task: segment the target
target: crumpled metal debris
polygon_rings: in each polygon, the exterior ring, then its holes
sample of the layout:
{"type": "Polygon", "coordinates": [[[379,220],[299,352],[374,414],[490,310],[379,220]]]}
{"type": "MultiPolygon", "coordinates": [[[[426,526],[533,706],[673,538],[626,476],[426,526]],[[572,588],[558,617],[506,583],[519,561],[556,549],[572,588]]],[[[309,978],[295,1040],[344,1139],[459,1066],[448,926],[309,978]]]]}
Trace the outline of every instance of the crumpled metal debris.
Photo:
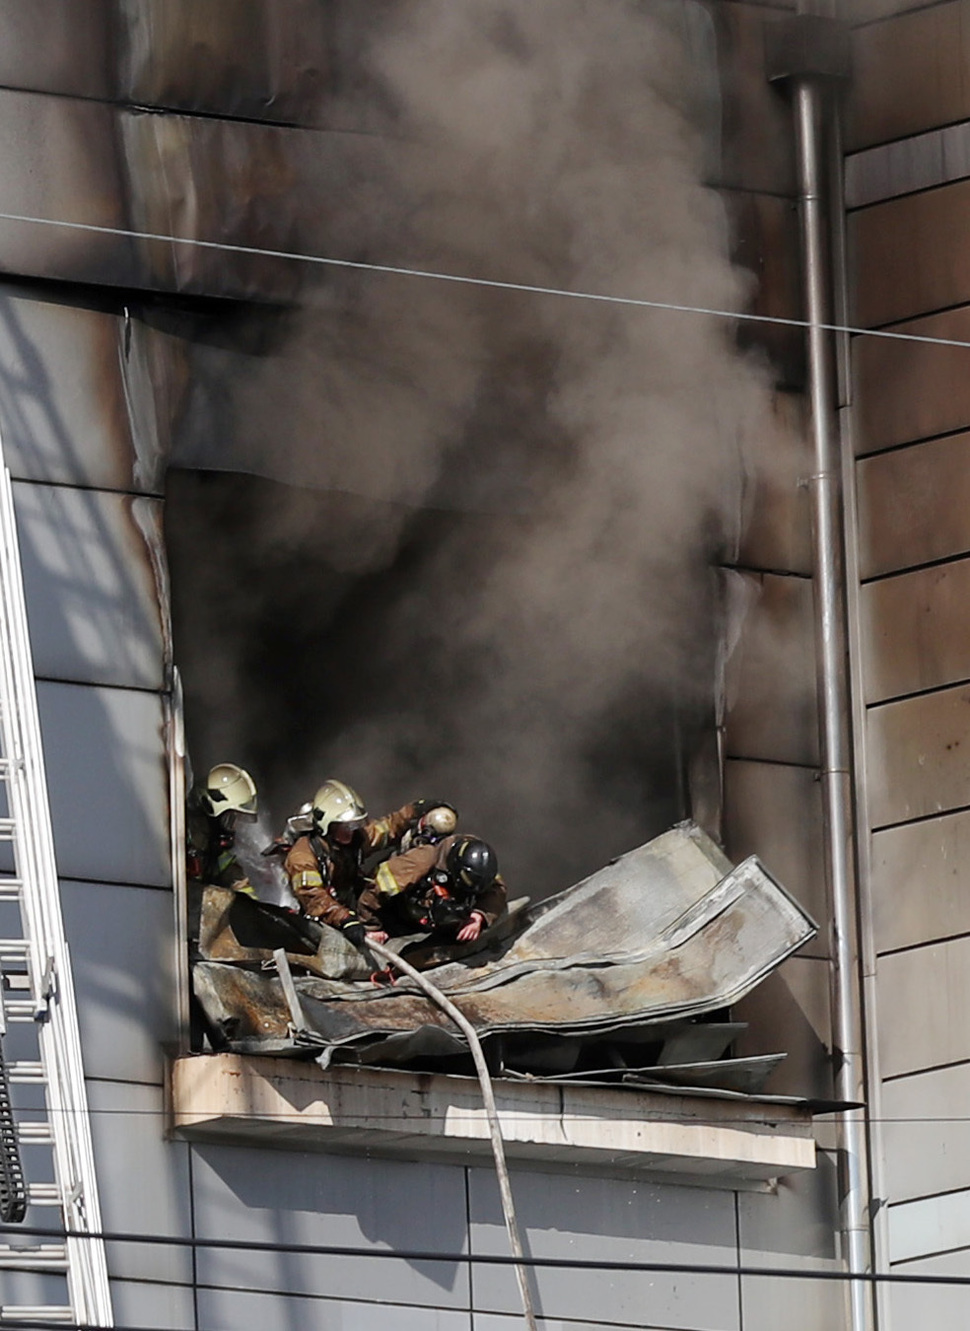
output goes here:
{"type": "MultiPolygon", "coordinates": [[[[466,1014],[503,1063],[559,1076],[575,1067],[601,1068],[607,1056],[620,1076],[690,1082],[692,1068],[703,1085],[722,1083],[750,1089],[773,1068],[777,1055],[731,1071],[720,1054],[738,1029],[722,1022],[697,1026],[698,1020],[734,1004],[816,933],[818,927],[754,856],[735,867],[697,826],[685,822],[555,897],[524,910],[487,933],[462,958],[434,968],[433,980],[466,1014]]],[[[397,1063],[462,1054],[465,1042],[449,1021],[408,981],[382,989],[354,978],[370,967],[365,958],[347,956],[348,944],[333,931],[316,927],[323,937],[301,955],[279,941],[231,959],[226,934],[200,932],[201,958],[193,968],[195,991],[219,1045],[240,1052],[315,1052],[322,1060],[397,1063]],[[273,947],[284,947],[294,974],[297,1011],[286,997],[277,974],[251,968],[266,963],[273,947]]]]}

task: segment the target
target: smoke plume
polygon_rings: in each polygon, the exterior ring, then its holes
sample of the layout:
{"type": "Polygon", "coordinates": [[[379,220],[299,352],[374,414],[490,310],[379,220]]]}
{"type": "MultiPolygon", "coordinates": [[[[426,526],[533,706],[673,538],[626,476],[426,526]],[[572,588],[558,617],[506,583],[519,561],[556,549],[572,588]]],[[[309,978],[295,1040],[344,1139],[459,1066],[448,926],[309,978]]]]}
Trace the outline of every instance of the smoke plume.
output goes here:
{"type": "MultiPolygon", "coordinates": [[[[201,346],[179,460],[237,474],[170,476],[169,525],[176,598],[176,653],[186,680],[190,742],[199,767],[226,757],[250,764],[279,822],[329,774],[357,784],[376,813],[421,793],[454,799],[468,828],[493,841],[514,895],[560,888],[683,816],[683,757],[712,718],[718,614],[711,563],[738,540],[742,453],[777,440],[765,367],[735,348],[730,320],[367,273],[329,271],[305,296],[274,354],[247,359],[201,346]]],[[[742,309],[749,279],[730,264],[723,201],[702,182],[711,166],[715,77],[705,11],[688,3],[644,4],[629,0],[412,0],[377,8],[361,38],[360,74],[340,111],[344,124],[380,109],[381,136],[343,135],[315,243],[345,257],[478,277],[723,309],[742,309]]]]}

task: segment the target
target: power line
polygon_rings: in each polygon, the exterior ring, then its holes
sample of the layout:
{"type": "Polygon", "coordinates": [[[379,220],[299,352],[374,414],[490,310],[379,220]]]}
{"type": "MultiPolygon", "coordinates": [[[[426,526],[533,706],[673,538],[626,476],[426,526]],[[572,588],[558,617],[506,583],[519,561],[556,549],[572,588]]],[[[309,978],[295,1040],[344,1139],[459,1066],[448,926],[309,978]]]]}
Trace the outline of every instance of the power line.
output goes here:
{"type": "MultiPolygon", "coordinates": [[[[353,1245],[306,1244],[142,1234],[137,1232],[81,1231],[50,1228],[0,1225],[0,1233],[63,1240],[68,1237],[108,1242],[251,1253],[277,1253],[296,1256],[325,1256],[405,1261],[446,1265],[466,1265],[513,1266],[518,1259],[506,1254],[444,1253],[432,1250],[393,1248],[365,1248],[353,1245]]],[[[537,1270],[572,1270],[609,1273],[636,1272],[651,1274],[696,1275],[854,1282],[873,1284],[921,1285],[970,1287],[970,1276],[895,1272],[849,1272],[841,1270],[700,1262],[649,1261],[527,1256],[523,1264],[537,1270]]],[[[5,1253],[8,1268],[11,1253],[5,1253]]]]}
{"type": "Polygon", "coordinates": [[[813,325],[829,332],[965,349],[970,349],[970,341],[829,323],[811,325],[806,320],[632,297],[628,297],[407,267],[286,251],[77,222],[0,212],[0,220],[63,228],[82,232],[187,246],[227,253],[285,260],[329,267],[429,280],[518,293],[556,297],[629,307],[707,316],[735,321],[806,329],[813,325]]]}

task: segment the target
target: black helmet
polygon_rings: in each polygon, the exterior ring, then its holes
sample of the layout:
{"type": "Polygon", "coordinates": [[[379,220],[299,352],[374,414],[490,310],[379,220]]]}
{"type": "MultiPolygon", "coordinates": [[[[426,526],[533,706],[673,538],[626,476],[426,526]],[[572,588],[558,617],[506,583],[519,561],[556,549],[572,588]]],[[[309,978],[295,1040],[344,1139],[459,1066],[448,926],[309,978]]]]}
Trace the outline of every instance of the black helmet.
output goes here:
{"type": "Polygon", "coordinates": [[[446,867],[456,891],[477,897],[491,886],[498,873],[497,858],[493,849],[484,841],[469,837],[459,837],[450,848],[446,857],[446,867]]]}

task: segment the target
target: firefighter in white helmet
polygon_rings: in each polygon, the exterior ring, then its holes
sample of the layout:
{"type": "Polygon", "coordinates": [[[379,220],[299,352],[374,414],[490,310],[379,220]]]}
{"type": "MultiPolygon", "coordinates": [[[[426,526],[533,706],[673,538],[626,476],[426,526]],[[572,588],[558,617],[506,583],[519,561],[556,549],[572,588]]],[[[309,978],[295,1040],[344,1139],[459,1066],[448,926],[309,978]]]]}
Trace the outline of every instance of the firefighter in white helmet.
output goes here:
{"type": "Polygon", "coordinates": [[[219,763],[210,770],[204,780],[194,786],[187,800],[186,819],[187,845],[187,878],[192,881],[254,893],[245,874],[237,859],[234,848],[237,819],[255,820],[257,813],[257,793],[254,781],[246,770],[232,763],[219,763]]]}
{"type": "MultiPolygon", "coordinates": [[[[370,819],[360,795],[344,782],[331,777],[317,791],[312,801],[287,823],[287,832],[269,850],[284,854],[284,869],[291,889],[305,912],[342,932],[357,946],[365,940],[365,927],[355,909],[359,893],[368,885],[361,868],[365,857],[399,845],[405,834],[416,828],[423,816],[443,802],[418,800],[380,818],[370,819]]],[[[368,929],[377,941],[385,941],[387,936],[375,920],[368,929]]]]}

